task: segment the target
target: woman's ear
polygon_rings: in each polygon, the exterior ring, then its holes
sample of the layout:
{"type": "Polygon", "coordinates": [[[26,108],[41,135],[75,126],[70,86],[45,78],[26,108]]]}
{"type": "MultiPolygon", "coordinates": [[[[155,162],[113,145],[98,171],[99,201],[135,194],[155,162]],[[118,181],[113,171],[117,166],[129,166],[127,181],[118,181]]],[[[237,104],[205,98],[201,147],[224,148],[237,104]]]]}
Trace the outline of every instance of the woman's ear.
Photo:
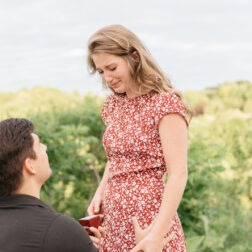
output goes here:
{"type": "Polygon", "coordinates": [[[140,61],[140,56],[138,52],[139,51],[134,50],[132,53],[133,57],[135,60],[135,61],[139,63],[140,61]]]}

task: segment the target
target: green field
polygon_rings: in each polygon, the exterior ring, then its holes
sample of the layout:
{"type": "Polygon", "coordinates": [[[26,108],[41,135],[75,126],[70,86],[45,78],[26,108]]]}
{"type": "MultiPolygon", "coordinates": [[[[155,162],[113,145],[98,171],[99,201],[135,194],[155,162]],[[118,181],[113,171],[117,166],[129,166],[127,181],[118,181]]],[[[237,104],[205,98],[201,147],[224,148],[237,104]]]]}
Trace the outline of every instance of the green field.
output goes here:
{"type": "MultiPolygon", "coordinates": [[[[245,81],[226,83],[200,91],[185,92],[184,96],[193,109],[195,115],[191,122],[189,130],[189,139],[188,162],[189,176],[185,193],[179,208],[179,213],[184,229],[189,251],[210,251],[243,252],[252,251],[252,128],[252,83],[245,81]]],[[[77,218],[86,216],[86,209],[102,176],[106,161],[106,157],[101,141],[105,127],[99,115],[105,98],[89,94],[83,97],[76,93],[67,93],[51,88],[37,87],[31,90],[24,89],[14,93],[0,93],[0,120],[10,117],[24,117],[32,120],[36,128],[35,132],[40,136],[42,142],[47,143],[50,162],[54,174],[45,185],[42,190],[42,199],[59,212],[63,212],[77,218]]]]}

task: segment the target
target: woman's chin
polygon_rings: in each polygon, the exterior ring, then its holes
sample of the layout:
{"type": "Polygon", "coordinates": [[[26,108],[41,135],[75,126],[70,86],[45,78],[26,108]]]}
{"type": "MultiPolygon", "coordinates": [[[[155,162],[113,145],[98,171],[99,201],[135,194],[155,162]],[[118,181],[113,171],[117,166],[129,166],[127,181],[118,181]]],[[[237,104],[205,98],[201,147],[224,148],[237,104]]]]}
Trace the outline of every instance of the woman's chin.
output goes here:
{"type": "Polygon", "coordinates": [[[124,94],[125,92],[126,91],[119,88],[113,88],[114,92],[120,94],[124,94]]]}

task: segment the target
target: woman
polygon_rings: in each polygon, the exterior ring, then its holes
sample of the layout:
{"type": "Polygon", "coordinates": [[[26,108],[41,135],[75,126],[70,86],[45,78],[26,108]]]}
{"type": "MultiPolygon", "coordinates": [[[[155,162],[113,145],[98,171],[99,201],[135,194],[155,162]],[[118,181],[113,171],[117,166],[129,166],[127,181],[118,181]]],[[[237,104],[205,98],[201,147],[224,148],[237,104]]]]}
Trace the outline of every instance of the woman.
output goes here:
{"type": "Polygon", "coordinates": [[[168,79],[160,69],[140,40],[130,31],[121,25],[113,25],[102,28],[90,38],[88,46],[88,63],[92,73],[99,72],[104,85],[110,88],[114,93],[107,98],[101,113],[101,117],[107,127],[103,137],[103,142],[108,160],[102,180],[88,209],[90,215],[104,213],[104,220],[103,224],[106,234],[100,245],[100,251],[129,251],[136,246],[134,228],[132,222],[132,216],[137,219],[142,229],[147,228],[152,223],[151,230],[138,244],[134,251],[156,252],[167,251],[187,251],[182,227],[176,211],[181,200],[187,179],[187,128],[191,113],[182,100],[181,95],[173,89],[168,79]],[[164,238],[172,234],[172,239],[163,247],[164,238]],[[166,184],[163,179],[168,171],[168,178],[166,184]]]}

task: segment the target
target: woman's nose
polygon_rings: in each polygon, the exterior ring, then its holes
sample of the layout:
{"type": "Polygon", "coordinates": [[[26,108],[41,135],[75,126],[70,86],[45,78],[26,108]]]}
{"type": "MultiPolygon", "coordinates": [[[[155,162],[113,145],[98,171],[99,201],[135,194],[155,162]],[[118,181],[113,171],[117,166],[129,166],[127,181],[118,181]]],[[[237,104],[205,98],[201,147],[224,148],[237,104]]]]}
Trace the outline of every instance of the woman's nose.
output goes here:
{"type": "Polygon", "coordinates": [[[105,72],[104,73],[104,79],[106,83],[110,83],[112,80],[112,79],[111,75],[105,72]]]}

